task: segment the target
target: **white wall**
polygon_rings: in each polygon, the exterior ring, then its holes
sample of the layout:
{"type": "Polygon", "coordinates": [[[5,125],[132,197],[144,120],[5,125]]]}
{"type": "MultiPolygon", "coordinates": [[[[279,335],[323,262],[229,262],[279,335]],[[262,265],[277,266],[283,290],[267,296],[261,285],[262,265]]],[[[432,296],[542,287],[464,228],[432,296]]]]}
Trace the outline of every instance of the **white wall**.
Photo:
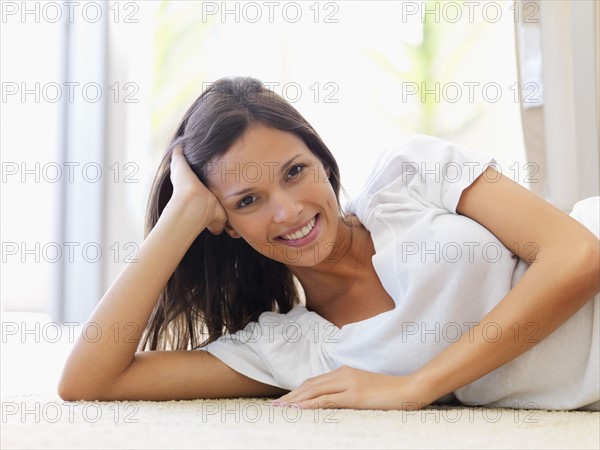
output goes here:
{"type": "Polygon", "coordinates": [[[545,135],[547,156],[549,201],[568,212],[575,202],[586,197],[599,195],[600,164],[597,68],[598,52],[594,38],[598,34],[594,30],[595,17],[598,13],[598,2],[584,0],[575,2],[561,1],[540,1],[543,64],[545,135]]]}

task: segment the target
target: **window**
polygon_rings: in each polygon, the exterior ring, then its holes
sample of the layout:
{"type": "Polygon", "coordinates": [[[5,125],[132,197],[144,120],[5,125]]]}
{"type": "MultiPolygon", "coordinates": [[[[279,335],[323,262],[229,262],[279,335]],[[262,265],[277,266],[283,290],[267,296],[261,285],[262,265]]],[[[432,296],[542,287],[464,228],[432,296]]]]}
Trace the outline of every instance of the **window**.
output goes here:
{"type": "MultiPolygon", "coordinates": [[[[19,13],[2,17],[2,66],[3,94],[14,83],[54,83],[77,82],[81,88],[90,83],[89,91],[78,90],[74,103],[47,101],[53,93],[49,86],[38,103],[29,93],[23,102],[17,93],[2,101],[2,153],[3,163],[2,226],[4,244],[25,242],[26,251],[40,242],[39,263],[18,246],[3,254],[3,271],[13,274],[2,281],[3,311],[29,310],[47,313],[62,320],[85,321],[91,310],[142,242],[146,202],[155,169],[181,116],[208,83],[227,75],[252,75],[294,104],[319,133],[339,161],[343,185],[351,198],[357,194],[380,153],[411,133],[431,133],[497,159],[505,174],[522,183],[526,173],[519,112],[513,13],[508,2],[482,3],[469,8],[462,2],[252,2],[155,1],[151,2],[89,2],[75,10],[72,24],[65,8],[60,22],[51,22],[50,8],[39,6],[41,22],[19,13]],[[23,184],[19,175],[8,171],[37,163],[55,163],[63,169],[62,183],[34,182],[29,174],[23,184]],[[65,182],[65,163],[75,162],[80,183],[65,182]],[[99,102],[92,101],[94,82],[103,90],[99,102]],[[74,262],[67,261],[70,241],[76,242],[74,262]],[[53,264],[55,245],[62,251],[62,260],[53,264]],[[102,169],[102,176],[93,182],[95,164],[102,169]],[[95,20],[96,7],[102,8],[101,20],[95,20]],[[19,51],[9,43],[21,41],[19,51]]],[[[51,164],[39,172],[42,177],[53,177],[51,164]]]]}

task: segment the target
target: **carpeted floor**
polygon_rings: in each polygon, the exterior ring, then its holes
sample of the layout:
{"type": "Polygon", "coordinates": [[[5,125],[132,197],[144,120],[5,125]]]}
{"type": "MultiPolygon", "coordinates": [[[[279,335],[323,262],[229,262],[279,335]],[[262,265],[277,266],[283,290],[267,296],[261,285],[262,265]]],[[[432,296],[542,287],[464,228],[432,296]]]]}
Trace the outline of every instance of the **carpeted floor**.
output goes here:
{"type": "Polygon", "coordinates": [[[117,448],[137,449],[148,448],[450,448],[600,448],[600,412],[558,411],[434,407],[421,411],[305,410],[269,406],[265,398],[243,399],[149,402],[65,402],[55,395],[19,395],[2,398],[1,448],[54,448],[58,449],[117,448]]]}
{"type": "Polygon", "coordinates": [[[266,399],[208,400],[157,402],[64,402],[55,393],[60,373],[77,333],[57,330],[44,315],[16,313],[2,313],[3,338],[0,346],[1,366],[2,414],[0,448],[72,449],[219,448],[508,448],[600,448],[600,412],[493,409],[465,407],[433,407],[420,411],[304,410],[270,406],[266,399]]]}

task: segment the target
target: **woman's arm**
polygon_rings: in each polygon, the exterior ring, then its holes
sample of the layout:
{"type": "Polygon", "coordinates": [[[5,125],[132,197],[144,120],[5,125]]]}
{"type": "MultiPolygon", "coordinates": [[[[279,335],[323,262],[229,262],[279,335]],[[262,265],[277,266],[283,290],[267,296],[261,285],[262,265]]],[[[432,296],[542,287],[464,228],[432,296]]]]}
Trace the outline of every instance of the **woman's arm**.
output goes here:
{"type": "Polygon", "coordinates": [[[74,346],[66,362],[59,385],[58,392],[68,396],[75,391],[79,395],[97,395],[127,370],[133,359],[140,338],[160,294],[169,278],[191,244],[206,224],[196,221],[186,205],[169,202],[159,220],[142,244],[136,256],[137,261],[128,264],[105,294],[89,318],[87,323],[96,323],[94,329],[99,330],[99,339],[87,340],[80,336],[74,346]]]}
{"type": "Polygon", "coordinates": [[[174,188],[174,192],[157,222],[140,247],[136,255],[137,262],[128,263],[116,280],[105,294],[89,318],[87,323],[95,323],[94,329],[99,330],[98,337],[92,341],[81,335],[75,344],[65,364],[58,388],[61,397],[84,396],[88,398],[96,397],[107,390],[131,365],[139,341],[159,296],[173,272],[196,237],[206,228],[216,231],[225,224],[226,216],[217,200],[200,181],[188,166],[180,150],[176,149],[171,164],[171,178],[174,188]]]}
{"type": "Polygon", "coordinates": [[[507,247],[531,265],[517,284],[476,326],[419,370],[415,375],[424,392],[430,392],[432,401],[485,375],[530,349],[550,334],[571,317],[600,290],[600,241],[584,226],[540,197],[504,176],[500,176],[493,168],[489,169],[463,192],[457,208],[458,213],[471,218],[487,228],[507,247]],[[502,332],[500,338],[487,339],[485,330],[489,323],[502,332]]]}
{"type": "Polygon", "coordinates": [[[540,197],[507,178],[498,174],[493,168],[487,168],[485,176],[481,176],[462,193],[457,209],[458,213],[469,217],[489,229],[493,234],[522,259],[532,264],[510,292],[477,325],[416,372],[407,376],[384,375],[344,366],[325,374],[307,379],[303,384],[277,400],[277,404],[296,403],[303,408],[406,409],[412,410],[422,408],[443,396],[482,377],[528,350],[550,334],[568,319],[600,290],[600,242],[587,228],[540,197]],[[493,330],[502,330],[500,338],[487,339],[484,329],[493,323],[493,330]]]}

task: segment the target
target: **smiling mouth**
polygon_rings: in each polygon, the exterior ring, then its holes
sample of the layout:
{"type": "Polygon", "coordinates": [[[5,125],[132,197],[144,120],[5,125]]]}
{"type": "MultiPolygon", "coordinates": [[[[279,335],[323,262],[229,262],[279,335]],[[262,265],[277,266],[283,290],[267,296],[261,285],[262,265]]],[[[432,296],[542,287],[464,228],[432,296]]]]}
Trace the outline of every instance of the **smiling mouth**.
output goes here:
{"type": "Polygon", "coordinates": [[[301,229],[293,233],[285,235],[278,236],[277,239],[285,241],[295,241],[304,238],[310,234],[313,230],[317,221],[318,214],[316,214],[307,225],[306,225],[301,229]]]}

